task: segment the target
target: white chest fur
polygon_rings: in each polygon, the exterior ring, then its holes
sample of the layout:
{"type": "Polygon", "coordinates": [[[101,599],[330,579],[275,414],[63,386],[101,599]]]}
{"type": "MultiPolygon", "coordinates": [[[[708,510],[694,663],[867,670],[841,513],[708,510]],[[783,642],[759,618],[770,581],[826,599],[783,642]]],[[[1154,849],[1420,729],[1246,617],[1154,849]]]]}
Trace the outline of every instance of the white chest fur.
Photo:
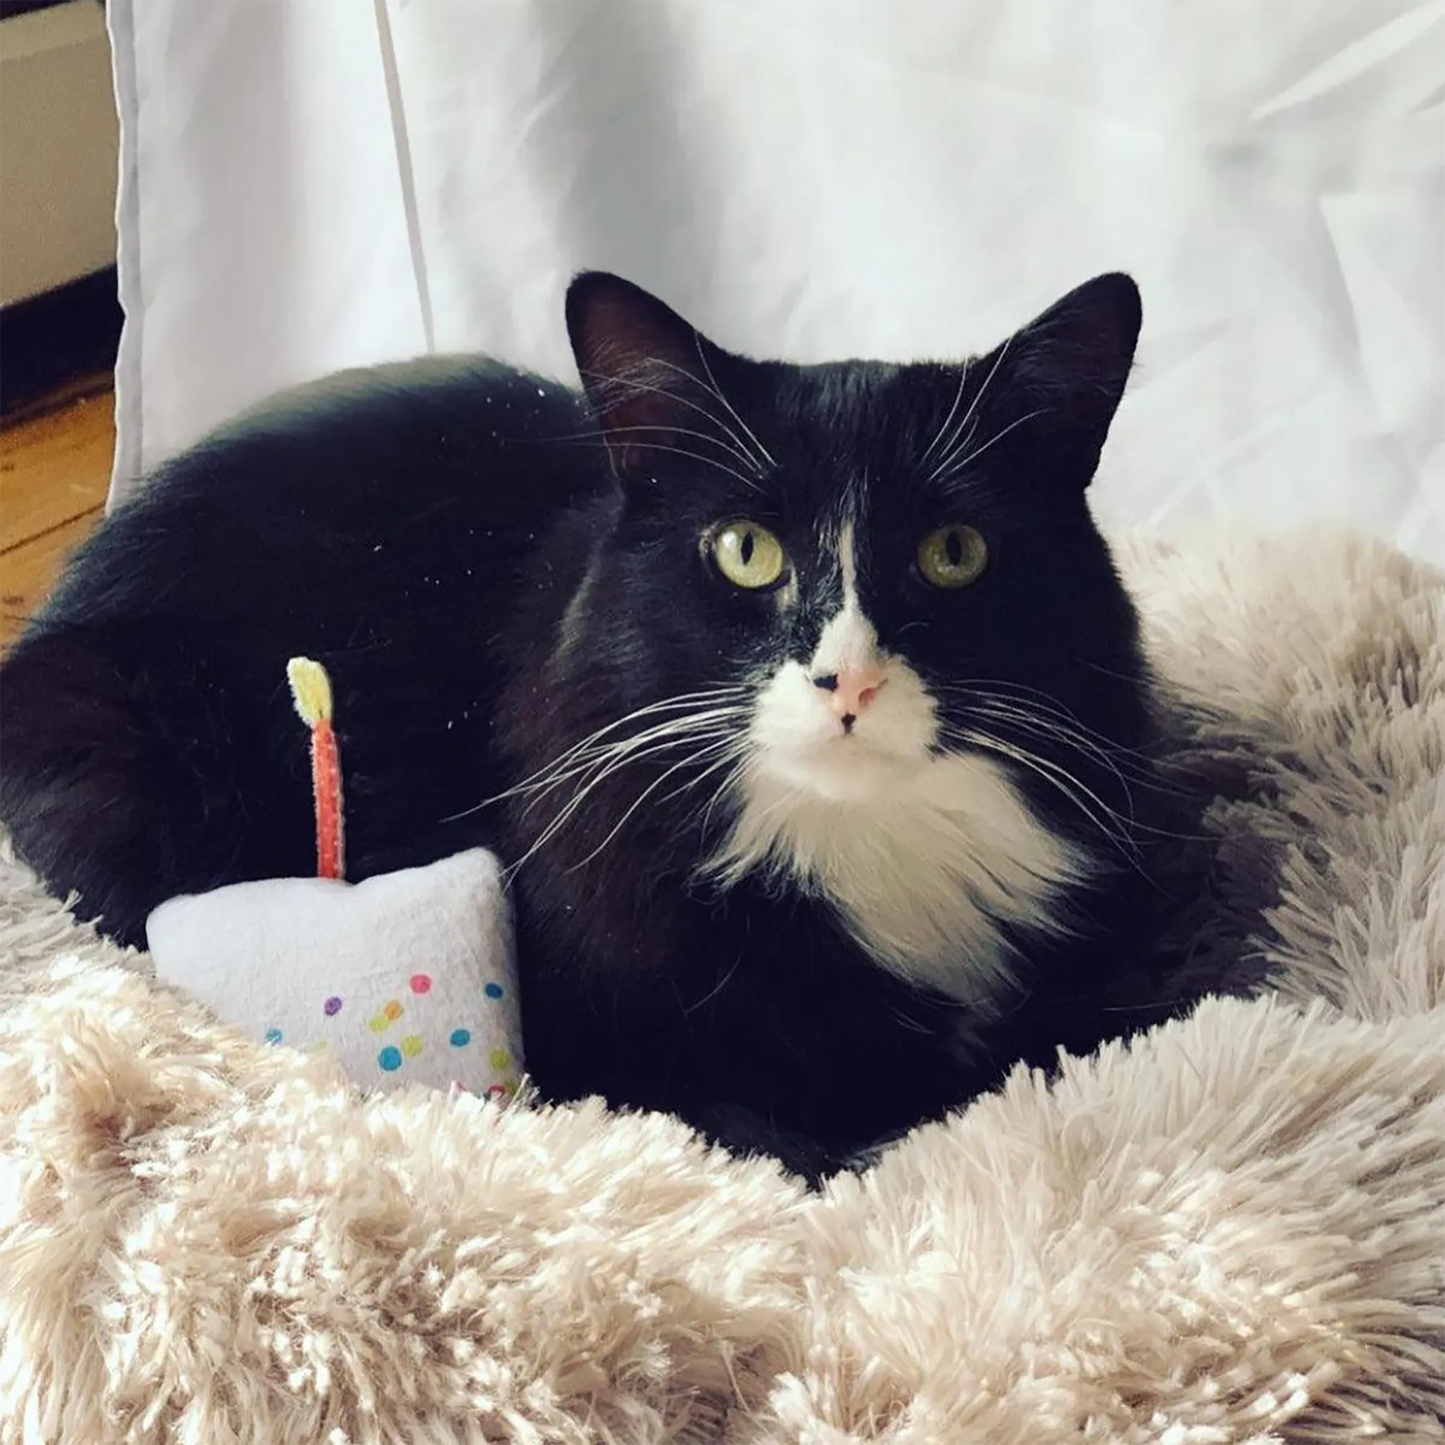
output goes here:
{"type": "Polygon", "coordinates": [[[1059,905],[1061,888],[1083,876],[1087,864],[1079,851],[1040,825],[1000,765],[979,756],[934,757],[900,773],[871,796],[834,800],[760,770],[743,783],[743,805],[727,844],[714,866],[732,882],[752,870],[786,877],[794,886],[832,901],[854,936],[883,968],[987,1012],[1010,982],[1010,957],[1001,924],[1058,933],[1067,927],[1059,905]]]}

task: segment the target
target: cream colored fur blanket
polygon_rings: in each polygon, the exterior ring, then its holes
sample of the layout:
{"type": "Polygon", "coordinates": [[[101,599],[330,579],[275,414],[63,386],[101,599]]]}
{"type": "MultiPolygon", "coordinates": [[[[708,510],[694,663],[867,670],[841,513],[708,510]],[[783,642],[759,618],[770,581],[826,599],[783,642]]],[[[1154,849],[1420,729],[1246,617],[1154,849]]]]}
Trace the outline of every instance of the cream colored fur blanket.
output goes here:
{"type": "Polygon", "coordinates": [[[1127,547],[1121,559],[1146,613],[1152,655],[1180,702],[1181,749],[1221,780],[1212,820],[1221,939],[1271,983],[1257,1000],[1210,1000],[1187,1020],[1068,1067],[1052,1087],[1024,1073],[945,1124],[919,1129],[870,1171],[809,1198],[766,1164],[729,1161],[664,1117],[611,1117],[599,1106],[537,1111],[417,1093],[361,1100],[315,1059],[250,1045],[70,922],[13,863],[0,874],[0,1440],[30,1445],[537,1442],[1037,1444],[1445,1441],[1445,579],[1373,543],[1318,537],[1281,543],[1127,547]]]}

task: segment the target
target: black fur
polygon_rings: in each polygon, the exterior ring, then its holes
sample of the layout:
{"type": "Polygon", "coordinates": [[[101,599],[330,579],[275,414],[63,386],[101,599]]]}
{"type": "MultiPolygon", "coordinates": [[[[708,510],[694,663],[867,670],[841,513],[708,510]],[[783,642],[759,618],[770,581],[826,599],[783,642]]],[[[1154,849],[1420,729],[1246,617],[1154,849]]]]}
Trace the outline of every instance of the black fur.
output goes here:
{"type": "Polygon", "coordinates": [[[142,944],[147,913],[164,898],[242,879],[310,873],[315,862],[306,751],[284,684],[289,656],[316,656],[332,673],[347,788],[347,864],[354,879],[485,843],[516,863],[571,798],[571,789],[488,804],[598,728],[647,703],[742,678],[787,656],[807,657],[836,594],[833,575],[814,554],[819,526],[848,496],[868,522],[859,583],[881,639],[937,687],[944,714],[967,721],[969,681],[1005,682],[1025,701],[1037,691],[1089,730],[1093,752],[1023,727],[1014,738],[1067,768],[1102,805],[1135,824],[1122,851],[1086,810],[1031,772],[1018,777],[1046,821],[1098,855],[1102,881],[1069,900],[1078,933],[1066,946],[1021,936],[1024,985],[1006,1020],[964,1059],[949,1042],[960,1006],[898,982],[846,937],[828,902],[751,878],[723,893],[694,876],[727,827],[730,802],[662,787],[599,849],[639,796],[680,754],[644,758],[595,788],[572,820],[518,870],[516,892],[527,1064],[545,1096],[669,1108],[736,1148],[766,1148],[811,1177],[987,1086],[1018,1057],[1048,1064],[1060,1043],[1080,1050],[1155,1014],[1164,992],[1143,945],[1162,896],[1151,872],[1150,712],[1134,614],[1083,500],[1129,368],[1140,315],[1128,278],[1101,277],[970,368],[850,362],[808,368],[746,361],[711,345],[653,298],[610,276],[587,275],[570,290],[567,320],[589,397],[489,362],[461,359],[377,368],[303,389],[249,414],[158,471],[87,543],[0,671],[0,811],[24,857],[116,938],[142,944]],[[786,538],[803,586],[793,612],[719,584],[697,546],[709,525],[745,514],[786,538]],[[959,594],[928,589],[909,569],[921,533],[957,516],[984,531],[992,553],[987,575],[959,594]],[[924,456],[951,412],[962,417],[975,404],[977,461],[933,483],[924,456]],[[773,458],[756,479],[737,464],[751,437],[773,458]]]}

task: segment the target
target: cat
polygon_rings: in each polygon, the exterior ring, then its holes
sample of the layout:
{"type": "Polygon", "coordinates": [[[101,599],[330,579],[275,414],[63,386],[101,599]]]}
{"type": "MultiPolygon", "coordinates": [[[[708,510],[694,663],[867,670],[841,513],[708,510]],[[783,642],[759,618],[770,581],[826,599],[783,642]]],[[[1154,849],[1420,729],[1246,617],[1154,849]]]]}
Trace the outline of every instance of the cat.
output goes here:
{"type": "Polygon", "coordinates": [[[0,670],[0,812],[22,857],[115,939],[143,945],[146,914],[167,897],[252,878],[309,874],[315,863],[306,758],[284,688],[287,658],[314,655],[333,677],[347,778],[348,875],[356,879],[482,845],[496,849],[513,879],[528,1067],[542,1096],[669,1110],[734,1151],[770,1153],[814,1181],[973,1096],[1019,1059],[1042,1065],[1167,1012],[1149,935],[1170,898],[1152,862],[1164,837],[1154,699],[1136,614],[1085,499],[1133,361],[1142,308],[1132,279],[1111,273],[1082,285],[991,352],[964,363],[760,363],[723,350],[645,290],[595,271],[571,282],[565,315],[582,391],[481,358],[433,359],[345,373],[263,404],[164,465],[87,540],[0,670]]]}

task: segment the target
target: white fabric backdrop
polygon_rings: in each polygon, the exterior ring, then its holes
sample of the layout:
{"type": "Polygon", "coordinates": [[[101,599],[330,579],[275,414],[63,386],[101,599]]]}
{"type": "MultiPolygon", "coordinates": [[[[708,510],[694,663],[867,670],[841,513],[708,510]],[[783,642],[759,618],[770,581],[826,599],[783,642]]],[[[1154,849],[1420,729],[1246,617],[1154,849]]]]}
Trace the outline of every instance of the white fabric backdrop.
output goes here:
{"type": "Polygon", "coordinates": [[[1145,340],[1095,495],[1102,520],[1184,528],[1238,513],[1270,526],[1317,514],[1348,518],[1445,564],[1445,0],[624,0],[110,0],[122,118],[122,294],[128,319],[119,372],[119,495],[141,471],[268,390],[342,366],[436,349],[480,349],[570,377],[560,296],[574,269],[612,268],[657,291],[727,346],[803,360],[848,354],[956,356],[991,344],[1075,282],[1101,269],[1130,269],[1145,292],[1145,340]]]}

